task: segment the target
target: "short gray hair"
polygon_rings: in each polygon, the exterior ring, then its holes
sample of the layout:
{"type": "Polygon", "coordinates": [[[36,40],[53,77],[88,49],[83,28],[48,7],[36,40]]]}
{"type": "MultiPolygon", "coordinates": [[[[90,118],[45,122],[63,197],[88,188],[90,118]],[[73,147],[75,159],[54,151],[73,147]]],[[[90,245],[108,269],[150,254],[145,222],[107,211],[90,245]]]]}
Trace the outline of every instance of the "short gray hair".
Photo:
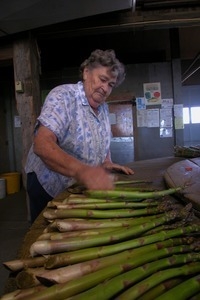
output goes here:
{"type": "Polygon", "coordinates": [[[121,84],[125,78],[125,68],[124,64],[119,61],[116,57],[115,51],[111,49],[107,50],[103,50],[97,49],[90,53],[89,59],[88,57],[80,66],[80,77],[82,81],[83,79],[83,72],[86,67],[93,69],[99,66],[109,67],[111,72],[114,74],[117,72],[117,79],[115,87],[121,84]]]}

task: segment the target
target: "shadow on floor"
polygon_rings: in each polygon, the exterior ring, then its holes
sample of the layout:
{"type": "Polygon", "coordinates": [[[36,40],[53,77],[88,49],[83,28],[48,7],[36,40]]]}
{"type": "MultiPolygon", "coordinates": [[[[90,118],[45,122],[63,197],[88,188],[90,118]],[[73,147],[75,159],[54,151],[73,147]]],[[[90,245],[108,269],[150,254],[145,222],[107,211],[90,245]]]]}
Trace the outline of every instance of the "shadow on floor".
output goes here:
{"type": "Polygon", "coordinates": [[[30,226],[28,220],[27,208],[26,199],[26,193],[24,189],[21,189],[20,192],[12,194],[7,195],[5,199],[0,199],[0,238],[1,242],[0,253],[0,295],[4,294],[5,283],[9,276],[9,271],[4,267],[2,263],[6,261],[12,260],[16,258],[24,237],[30,226]]]}

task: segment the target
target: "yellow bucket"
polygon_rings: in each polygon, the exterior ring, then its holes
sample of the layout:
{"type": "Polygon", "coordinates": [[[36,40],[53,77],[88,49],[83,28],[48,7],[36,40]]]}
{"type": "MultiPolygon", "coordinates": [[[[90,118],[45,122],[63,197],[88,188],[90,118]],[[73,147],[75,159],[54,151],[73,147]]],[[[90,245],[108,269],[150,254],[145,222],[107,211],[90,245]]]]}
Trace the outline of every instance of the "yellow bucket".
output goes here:
{"type": "Polygon", "coordinates": [[[6,193],[8,194],[12,194],[20,191],[20,173],[16,172],[12,172],[14,173],[4,173],[0,174],[1,179],[2,178],[5,178],[6,182],[6,193]]]}

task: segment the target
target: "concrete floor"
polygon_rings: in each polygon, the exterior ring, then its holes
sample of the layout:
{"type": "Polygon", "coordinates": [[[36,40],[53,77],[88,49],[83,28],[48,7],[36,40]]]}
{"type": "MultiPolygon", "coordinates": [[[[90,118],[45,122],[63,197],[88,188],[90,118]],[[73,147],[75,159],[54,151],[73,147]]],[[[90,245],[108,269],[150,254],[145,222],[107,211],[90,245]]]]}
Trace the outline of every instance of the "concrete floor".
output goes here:
{"type": "Polygon", "coordinates": [[[9,272],[2,264],[3,262],[15,259],[16,258],[22,242],[24,237],[30,226],[28,220],[27,214],[26,195],[25,190],[21,188],[20,192],[12,194],[7,195],[5,199],[0,199],[0,239],[1,243],[0,250],[0,297],[4,293],[5,283],[9,276],[9,272]]]}

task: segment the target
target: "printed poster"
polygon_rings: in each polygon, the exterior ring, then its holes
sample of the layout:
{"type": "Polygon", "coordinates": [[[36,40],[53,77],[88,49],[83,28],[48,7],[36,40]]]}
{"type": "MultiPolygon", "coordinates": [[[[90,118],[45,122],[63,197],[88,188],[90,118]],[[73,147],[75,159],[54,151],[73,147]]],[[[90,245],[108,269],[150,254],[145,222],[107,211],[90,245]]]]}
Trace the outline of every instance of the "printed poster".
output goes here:
{"type": "Polygon", "coordinates": [[[160,138],[172,137],[172,128],[160,128],[160,138]]]}
{"type": "Polygon", "coordinates": [[[161,87],[160,82],[157,82],[153,83],[145,83],[143,84],[144,96],[146,103],[146,105],[154,105],[161,104],[162,101],[161,96],[161,87]]]}
{"type": "Polygon", "coordinates": [[[167,127],[171,127],[173,126],[172,121],[173,117],[172,116],[172,109],[170,108],[164,108],[160,109],[160,127],[163,128],[167,127]]]}
{"type": "Polygon", "coordinates": [[[177,104],[175,105],[174,106],[174,117],[175,129],[184,129],[183,114],[183,104],[177,104]]]}
{"type": "Polygon", "coordinates": [[[173,106],[173,98],[169,98],[165,99],[162,99],[162,108],[172,108],[173,106]]]}
{"type": "Polygon", "coordinates": [[[159,109],[148,109],[147,112],[147,127],[159,127],[159,109]]]}
{"type": "Polygon", "coordinates": [[[146,102],[144,97],[140,97],[136,98],[136,106],[137,110],[147,109],[146,108],[146,102]]]}
{"type": "Polygon", "coordinates": [[[146,118],[147,114],[147,110],[141,109],[142,110],[137,110],[137,127],[147,127],[147,116],[146,118]]]}

